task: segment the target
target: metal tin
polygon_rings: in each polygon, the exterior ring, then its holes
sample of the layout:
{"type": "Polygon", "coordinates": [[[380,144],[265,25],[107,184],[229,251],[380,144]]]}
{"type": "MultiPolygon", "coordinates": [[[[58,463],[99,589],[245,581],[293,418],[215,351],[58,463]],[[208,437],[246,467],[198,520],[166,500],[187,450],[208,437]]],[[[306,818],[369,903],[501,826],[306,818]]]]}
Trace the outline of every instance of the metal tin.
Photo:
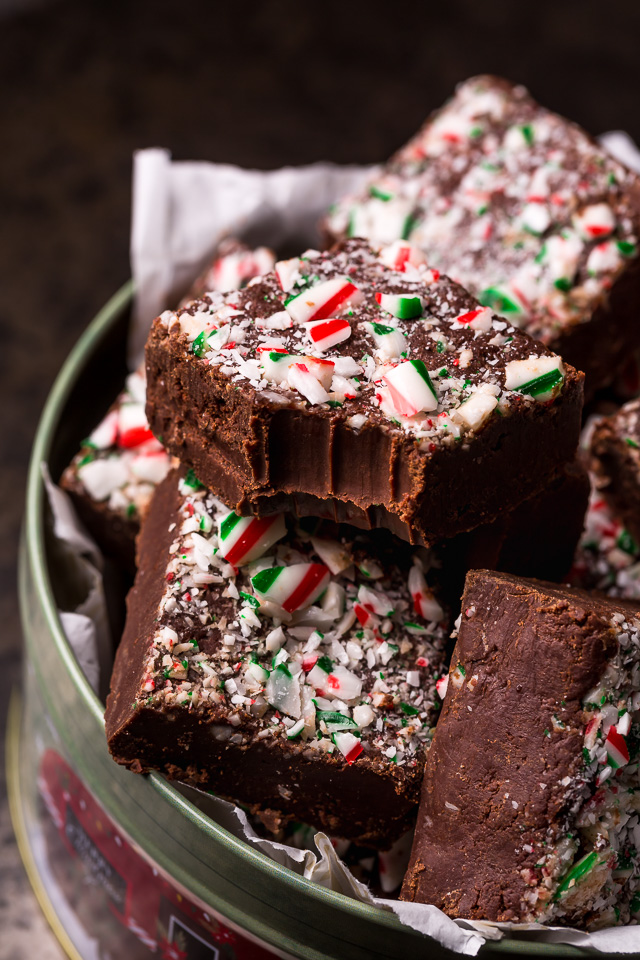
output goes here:
{"type": "MultiPolygon", "coordinates": [[[[33,448],[20,559],[20,596],[25,645],[24,684],[20,707],[13,705],[9,752],[13,815],[24,858],[36,891],[70,956],[92,958],[119,956],[132,960],[153,955],[168,960],[215,957],[241,960],[273,956],[311,960],[366,960],[370,958],[445,957],[453,954],[401,924],[393,914],[358,902],[303,879],[228,833],[160,775],[136,776],[115,764],[108,754],[103,727],[103,705],[91,690],[68,646],[58,617],[48,570],[45,530],[45,500],[40,463],[50,462],[55,477],[99,414],[87,398],[96,394],[103,404],[116,393],[124,368],[126,326],[133,290],[129,283],[110,300],[75,346],[55,383],[43,413],[33,448]]],[[[577,948],[536,943],[523,939],[486,944],[482,952],[506,955],[579,956],[577,948]]]]}

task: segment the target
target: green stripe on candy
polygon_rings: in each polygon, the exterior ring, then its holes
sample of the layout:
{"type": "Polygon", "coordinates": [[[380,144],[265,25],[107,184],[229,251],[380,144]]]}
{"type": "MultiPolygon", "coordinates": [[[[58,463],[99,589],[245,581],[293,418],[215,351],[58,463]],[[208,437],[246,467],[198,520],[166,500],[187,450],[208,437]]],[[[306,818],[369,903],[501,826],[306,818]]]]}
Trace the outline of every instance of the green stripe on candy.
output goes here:
{"type": "Polygon", "coordinates": [[[636,255],[636,251],[637,249],[635,244],[628,241],[617,241],[617,247],[621,254],[626,257],[632,257],[636,255]]]}
{"type": "Polygon", "coordinates": [[[396,331],[393,327],[382,324],[373,321],[372,326],[373,330],[376,335],[381,336],[387,335],[396,331]]]}
{"type": "Polygon", "coordinates": [[[325,723],[330,733],[337,732],[344,730],[349,730],[353,731],[358,729],[356,722],[347,716],[335,711],[324,711],[316,710],[316,719],[325,723]]]}
{"type": "Polygon", "coordinates": [[[197,478],[193,469],[189,469],[184,479],[184,484],[194,490],[199,490],[205,486],[197,478]]]}
{"type": "Polygon", "coordinates": [[[316,665],[321,669],[328,674],[330,674],[333,666],[333,661],[327,656],[322,656],[317,660],[316,665]]]}
{"type": "Polygon", "coordinates": [[[373,184],[369,189],[369,193],[371,197],[378,199],[385,202],[392,199],[392,194],[386,192],[381,190],[373,184]]]}
{"type": "Polygon", "coordinates": [[[404,222],[402,231],[401,235],[401,239],[408,240],[411,233],[416,225],[417,219],[413,214],[409,214],[406,218],[404,222]]]}
{"type": "Polygon", "coordinates": [[[193,341],[191,347],[192,352],[198,357],[202,357],[207,350],[208,346],[207,340],[209,335],[206,331],[202,331],[193,341]]]}
{"type": "Polygon", "coordinates": [[[534,397],[551,389],[555,386],[563,381],[564,377],[562,373],[558,370],[552,370],[545,374],[515,388],[513,392],[518,392],[534,397]]]}
{"type": "Polygon", "coordinates": [[[559,885],[553,899],[557,900],[573,886],[579,880],[593,869],[600,861],[599,855],[597,851],[591,851],[574,865],[559,885]]]}
{"type": "Polygon", "coordinates": [[[225,540],[241,519],[238,515],[233,512],[230,512],[221,523],[220,532],[221,539],[225,540]]]}
{"type": "Polygon", "coordinates": [[[432,382],[430,376],[424,363],[422,360],[412,360],[408,361],[418,373],[427,385],[436,400],[437,398],[437,394],[432,382]]]}
{"type": "Polygon", "coordinates": [[[555,288],[562,292],[569,292],[572,287],[572,282],[568,279],[563,277],[555,280],[554,285],[555,288]]]}
{"type": "Polygon", "coordinates": [[[479,294],[478,298],[480,303],[484,306],[490,307],[500,313],[520,313],[521,310],[518,304],[496,288],[487,288],[479,294]]]}
{"type": "Polygon", "coordinates": [[[419,714],[419,710],[415,707],[405,702],[400,702],[399,706],[402,711],[405,715],[411,716],[419,714]]]}
{"type": "Polygon", "coordinates": [[[285,567],[273,567],[261,571],[250,579],[256,591],[266,594],[273,584],[281,574],[285,567]]]}

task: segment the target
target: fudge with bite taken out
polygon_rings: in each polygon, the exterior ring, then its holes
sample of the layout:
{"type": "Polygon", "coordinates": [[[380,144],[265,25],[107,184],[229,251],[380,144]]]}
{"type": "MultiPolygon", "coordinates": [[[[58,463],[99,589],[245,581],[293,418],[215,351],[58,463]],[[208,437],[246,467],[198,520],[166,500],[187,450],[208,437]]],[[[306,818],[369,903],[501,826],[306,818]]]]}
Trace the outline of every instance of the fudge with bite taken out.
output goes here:
{"type": "Polygon", "coordinates": [[[640,910],[640,780],[637,763],[640,746],[640,620],[635,606],[578,590],[483,570],[468,573],[457,639],[448,677],[441,685],[444,704],[426,766],[414,844],[400,898],[434,904],[451,916],[482,920],[580,925],[591,929],[635,920],[640,910]]]}
{"type": "Polygon", "coordinates": [[[319,501],[329,498],[414,542],[429,544],[486,523],[544,489],[572,461],[577,444],[582,400],[582,376],[549,350],[482,306],[461,287],[429,267],[415,248],[406,260],[395,247],[374,250],[363,240],[347,240],[331,253],[306,252],[302,257],[278,263],[274,273],[251,281],[244,290],[224,296],[211,294],[177,312],[167,311],[153,323],[146,346],[147,414],[152,428],[173,455],[194,468],[199,479],[239,512],[266,515],[289,507],[293,512],[317,514],[319,501]]]}
{"type": "Polygon", "coordinates": [[[368,535],[353,529],[348,535],[317,521],[302,524],[280,513],[269,518],[241,517],[224,506],[188,472],[173,470],[157,489],[138,541],[139,570],[129,598],[126,628],[116,656],[105,720],[108,743],[114,759],[138,773],[157,768],[166,775],[237,801],[266,817],[298,820],[359,843],[387,849],[410,827],[415,814],[425,757],[439,706],[435,685],[441,674],[449,621],[429,583],[429,558],[426,550],[411,551],[395,541],[373,550],[368,535]]]}
{"type": "Polygon", "coordinates": [[[478,76],[461,84],[452,99],[429,118],[420,131],[376,174],[360,195],[343,198],[327,217],[324,226],[329,243],[350,236],[362,236],[377,244],[408,240],[424,252],[430,265],[448,274],[498,314],[546,344],[572,365],[586,372],[586,395],[612,380],[640,341],[640,260],[637,255],[640,232],[640,178],[617,161],[579,127],[536,103],[523,87],[493,76],[478,76]]]}

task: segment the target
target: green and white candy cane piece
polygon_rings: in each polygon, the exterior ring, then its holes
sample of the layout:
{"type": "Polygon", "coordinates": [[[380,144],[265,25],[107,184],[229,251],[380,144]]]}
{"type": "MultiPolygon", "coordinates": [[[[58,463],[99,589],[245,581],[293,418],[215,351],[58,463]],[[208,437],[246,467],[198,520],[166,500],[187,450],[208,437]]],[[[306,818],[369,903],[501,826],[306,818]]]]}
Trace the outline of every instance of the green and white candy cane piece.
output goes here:
{"type": "Polygon", "coordinates": [[[274,350],[262,350],[258,348],[259,363],[263,371],[264,378],[273,383],[279,384],[287,380],[290,365],[296,362],[299,358],[288,353],[274,350]]]}
{"type": "Polygon", "coordinates": [[[372,334],[377,350],[381,358],[385,360],[399,359],[407,349],[406,337],[403,332],[391,325],[375,322],[367,322],[365,325],[366,329],[372,334]]]}
{"type": "Polygon", "coordinates": [[[505,367],[505,388],[531,397],[542,402],[552,399],[558,392],[564,378],[564,372],[561,358],[556,356],[544,356],[540,357],[531,357],[525,360],[511,361],[505,367]]]}
{"type": "Polygon", "coordinates": [[[420,360],[409,360],[400,363],[382,377],[389,390],[391,402],[398,415],[411,416],[423,411],[431,411],[437,409],[438,403],[436,392],[424,363],[420,360]]]}
{"type": "Polygon", "coordinates": [[[275,709],[296,719],[301,718],[301,705],[300,686],[298,678],[293,676],[286,664],[281,663],[271,672],[265,686],[265,696],[269,704],[275,709]]]}
{"type": "Polygon", "coordinates": [[[290,613],[313,604],[327,588],[330,580],[330,572],[324,564],[310,563],[302,563],[289,566],[272,567],[261,571],[251,579],[254,590],[260,599],[274,602],[290,613]]]}
{"type": "Polygon", "coordinates": [[[525,313],[525,311],[517,296],[510,288],[496,286],[487,288],[478,295],[478,300],[482,305],[490,308],[496,313],[509,319],[513,319],[525,313]]]}
{"type": "Polygon", "coordinates": [[[594,869],[601,862],[599,853],[594,850],[580,859],[568,872],[558,886],[554,895],[553,899],[557,901],[574,888],[576,884],[594,869]]]}
{"type": "Polygon", "coordinates": [[[316,718],[319,724],[324,723],[329,733],[333,733],[347,730],[356,731],[359,729],[357,723],[349,717],[341,713],[333,711],[326,711],[316,710],[316,718]]]}
{"type": "Polygon", "coordinates": [[[400,294],[388,294],[377,292],[375,298],[381,309],[389,313],[399,319],[407,320],[416,318],[422,316],[426,302],[419,296],[408,292],[400,294]]]}

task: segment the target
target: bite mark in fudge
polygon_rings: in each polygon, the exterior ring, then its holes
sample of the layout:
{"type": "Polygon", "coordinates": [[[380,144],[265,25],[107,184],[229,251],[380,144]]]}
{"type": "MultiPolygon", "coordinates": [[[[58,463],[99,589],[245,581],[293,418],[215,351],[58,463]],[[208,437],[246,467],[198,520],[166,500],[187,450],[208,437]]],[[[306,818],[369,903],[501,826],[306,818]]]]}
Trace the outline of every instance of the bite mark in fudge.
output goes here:
{"type": "Polygon", "coordinates": [[[346,198],[333,209],[324,225],[331,240],[360,235],[375,243],[396,243],[402,257],[408,240],[426,253],[429,263],[457,280],[485,304],[562,355],[565,360],[587,373],[587,391],[609,382],[640,338],[636,317],[640,306],[640,264],[637,256],[640,231],[640,179],[613,158],[576,125],[538,105],[524,88],[495,77],[479,76],[460,85],[451,101],[429,118],[421,130],[390,161],[359,196],[346,198]]]}
{"type": "Polygon", "coordinates": [[[640,398],[623,405],[616,414],[603,418],[597,422],[593,430],[591,442],[591,463],[598,490],[609,504],[613,512],[623,523],[636,542],[640,542],[640,398]]]}
{"type": "Polygon", "coordinates": [[[325,498],[337,498],[385,525],[391,513],[398,531],[409,529],[409,538],[427,544],[479,525],[541,490],[572,457],[577,445],[583,378],[557,356],[481,306],[458,285],[429,268],[419,254],[399,272],[388,265],[388,251],[375,252],[362,240],[349,240],[328,255],[309,250],[301,258],[279,263],[275,273],[251,282],[245,290],[225,296],[211,295],[175,314],[168,311],[155,321],[147,344],[147,415],[154,431],[177,457],[194,467],[201,480],[240,510],[268,513],[268,497],[293,496],[299,512],[325,498]],[[341,320],[340,328],[317,335],[317,323],[341,320]]]}
{"type": "Polygon", "coordinates": [[[451,664],[441,717],[427,761],[416,834],[401,898],[436,904],[451,916],[500,921],[528,921],[599,926],[628,922],[640,908],[640,848],[638,751],[640,728],[640,622],[634,608],[577,590],[486,571],[472,571],[467,578],[457,642],[451,664]]]}
{"type": "Polygon", "coordinates": [[[145,413],[145,386],[144,371],[140,369],[127,377],[126,385],[101,422],[81,445],[81,449],[61,477],[61,485],[70,495],[81,519],[100,547],[130,572],[135,571],[135,538],[156,486],[169,472],[171,458],[150,430],[145,413]]]}
{"type": "Polygon", "coordinates": [[[316,522],[311,533],[280,515],[265,520],[241,518],[226,509],[188,473],[181,480],[174,470],[157,489],[139,539],[139,570],[128,603],[127,625],[116,658],[106,715],[106,733],[113,758],[138,772],[153,769],[245,804],[255,811],[274,811],[353,840],[386,848],[408,829],[415,811],[425,756],[439,702],[435,692],[448,631],[444,612],[425,578],[426,550],[412,554],[403,546],[397,563],[398,550],[371,552],[367,537],[355,531],[350,539],[331,539],[316,522]]]}

